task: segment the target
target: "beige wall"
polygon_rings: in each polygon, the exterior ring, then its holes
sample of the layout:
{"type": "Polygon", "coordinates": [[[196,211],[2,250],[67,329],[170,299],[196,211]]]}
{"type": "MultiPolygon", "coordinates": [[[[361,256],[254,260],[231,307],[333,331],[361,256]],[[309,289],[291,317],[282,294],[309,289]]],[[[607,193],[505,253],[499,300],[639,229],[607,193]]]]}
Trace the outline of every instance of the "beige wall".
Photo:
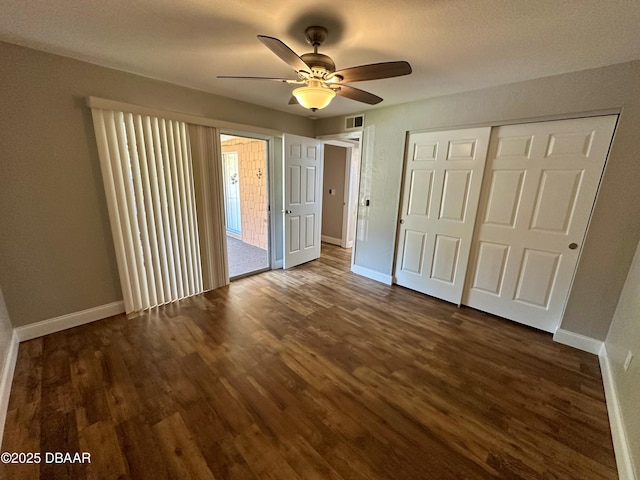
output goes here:
{"type": "MultiPolygon", "coordinates": [[[[622,113],[569,299],[561,328],[604,341],[640,234],[640,144],[638,137],[640,116],[640,61],[523,82],[401,105],[365,111],[365,127],[369,127],[370,138],[363,141],[374,146],[363,161],[361,187],[370,193],[371,206],[360,209],[355,261],[357,265],[388,275],[392,273],[405,138],[406,132],[427,129],[441,129],[575,116],[588,112],[609,112],[613,109],[622,113]]],[[[344,117],[316,120],[316,136],[343,132],[344,117]]]]}
{"type": "Polygon", "coordinates": [[[322,218],[322,235],[334,238],[340,240],[342,237],[345,175],[347,149],[343,147],[330,145],[324,145],[324,152],[323,195],[322,218]],[[336,190],[334,195],[329,195],[329,189],[336,190]]]}
{"type": "Polygon", "coordinates": [[[266,141],[240,137],[222,142],[222,152],[238,152],[239,183],[241,216],[241,241],[265,250],[268,246],[267,193],[266,185],[267,181],[266,164],[266,141]],[[261,176],[256,175],[260,169],[261,176]]]}
{"type": "Polygon", "coordinates": [[[15,327],[122,300],[90,112],[84,99],[89,95],[313,137],[313,121],[304,118],[107,68],[0,42],[0,133],[1,139],[0,164],[0,279],[8,311],[15,327]]]}
{"type": "MultiPolygon", "coordinates": [[[[121,296],[90,115],[84,97],[91,95],[309,136],[343,132],[344,117],[312,121],[304,118],[5,43],[0,43],[0,63],[11,68],[0,68],[0,132],[2,143],[0,160],[0,278],[8,311],[14,324],[18,326],[120,300],[121,296]]],[[[365,124],[373,127],[371,161],[363,165],[363,181],[370,181],[371,205],[365,215],[367,234],[357,241],[356,264],[391,275],[405,136],[406,131],[564,117],[592,111],[622,111],[621,118],[561,328],[604,340],[640,234],[640,152],[636,133],[640,120],[640,61],[400,105],[370,110],[365,114],[365,124]]]]}
{"type": "Polygon", "coordinates": [[[11,322],[9,316],[1,289],[0,290],[0,373],[2,373],[6,364],[7,357],[13,333],[13,327],[11,322]]]}
{"type": "Polygon", "coordinates": [[[639,244],[612,321],[611,327],[606,339],[606,349],[610,361],[613,377],[613,381],[618,395],[620,411],[623,418],[627,436],[628,444],[636,474],[640,474],[640,306],[640,244],[639,244]],[[623,366],[628,352],[632,352],[634,357],[626,373],[623,366]]]}

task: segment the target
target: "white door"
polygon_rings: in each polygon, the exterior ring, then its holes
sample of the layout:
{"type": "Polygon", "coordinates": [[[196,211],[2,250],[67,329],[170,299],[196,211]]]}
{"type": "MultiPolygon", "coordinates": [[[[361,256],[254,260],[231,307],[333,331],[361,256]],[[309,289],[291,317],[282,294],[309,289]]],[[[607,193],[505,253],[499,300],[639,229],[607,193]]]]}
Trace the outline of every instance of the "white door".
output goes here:
{"type": "Polygon", "coordinates": [[[468,260],[491,128],[487,128],[413,134],[409,135],[404,177],[402,205],[395,269],[395,280],[398,284],[459,305],[461,301],[468,260]]]}
{"type": "Polygon", "coordinates": [[[284,250],[283,265],[285,269],[319,258],[320,254],[321,232],[323,150],[321,140],[286,134],[284,138],[284,250]]]}
{"type": "Polygon", "coordinates": [[[238,152],[227,152],[222,154],[223,158],[225,205],[225,212],[226,228],[228,232],[238,235],[241,235],[241,216],[239,184],[238,152]]]}
{"type": "Polygon", "coordinates": [[[463,304],[550,332],[556,331],[563,312],[616,122],[616,116],[590,118],[506,126],[495,128],[492,135],[474,245],[472,251],[472,262],[463,299],[463,304]]]}

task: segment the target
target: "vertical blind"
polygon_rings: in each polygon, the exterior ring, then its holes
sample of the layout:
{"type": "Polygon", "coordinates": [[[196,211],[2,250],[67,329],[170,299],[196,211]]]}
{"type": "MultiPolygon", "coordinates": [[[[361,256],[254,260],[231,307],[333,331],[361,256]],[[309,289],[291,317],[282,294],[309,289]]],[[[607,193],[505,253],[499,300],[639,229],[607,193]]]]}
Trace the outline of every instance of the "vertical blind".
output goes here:
{"type": "Polygon", "coordinates": [[[191,146],[194,175],[198,223],[201,227],[200,245],[203,270],[203,288],[208,290],[227,285],[229,281],[226,242],[223,177],[221,156],[220,133],[219,129],[200,125],[188,124],[188,130],[191,146]]]}
{"type": "Polygon", "coordinates": [[[126,312],[135,312],[200,293],[203,287],[191,150],[187,125],[183,122],[142,115],[93,108],[92,112],[109,214],[126,312]]]}

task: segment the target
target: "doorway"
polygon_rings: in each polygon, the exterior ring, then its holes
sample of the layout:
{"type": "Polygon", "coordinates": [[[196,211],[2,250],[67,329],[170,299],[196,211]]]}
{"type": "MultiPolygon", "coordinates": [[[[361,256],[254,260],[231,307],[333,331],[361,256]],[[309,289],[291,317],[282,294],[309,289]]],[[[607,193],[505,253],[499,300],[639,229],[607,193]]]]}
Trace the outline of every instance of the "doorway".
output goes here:
{"type": "Polygon", "coordinates": [[[361,132],[324,137],[323,199],[322,212],[322,241],[348,250],[349,255],[352,255],[356,232],[356,226],[358,210],[358,190],[359,190],[361,150],[360,146],[361,132]]]}
{"type": "Polygon", "coordinates": [[[226,134],[220,135],[222,153],[226,235],[227,239],[227,255],[230,280],[232,280],[270,269],[269,243],[268,182],[267,176],[268,168],[268,143],[265,139],[226,134]]]}
{"type": "Polygon", "coordinates": [[[323,200],[328,194],[325,190],[324,181],[324,151],[329,145],[338,146],[343,153],[338,169],[343,170],[344,175],[338,181],[344,184],[344,195],[333,195],[339,202],[339,222],[342,226],[341,238],[333,237],[331,242],[343,247],[351,258],[353,266],[353,244],[355,239],[358,208],[358,197],[360,173],[360,147],[362,132],[354,132],[347,134],[342,134],[319,137],[315,139],[286,134],[283,138],[283,156],[281,160],[283,169],[279,175],[276,167],[280,163],[274,150],[273,192],[281,191],[283,200],[281,207],[276,204],[276,212],[282,210],[282,216],[275,215],[276,223],[282,218],[282,236],[273,235],[273,243],[278,246],[274,251],[275,255],[274,268],[281,266],[286,269],[315,259],[320,256],[320,241],[327,241],[326,235],[322,232],[323,200]],[[277,256],[281,250],[283,260],[279,261],[277,256]],[[278,178],[282,178],[282,184],[278,184],[278,178]]]}
{"type": "Polygon", "coordinates": [[[355,225],[357,206],[357,172],[359,152],[358,143],[337,142],[325,143],[323,187],[322,224],[322,241],[346,248],[352,248],[355,233],[355,225]]]}

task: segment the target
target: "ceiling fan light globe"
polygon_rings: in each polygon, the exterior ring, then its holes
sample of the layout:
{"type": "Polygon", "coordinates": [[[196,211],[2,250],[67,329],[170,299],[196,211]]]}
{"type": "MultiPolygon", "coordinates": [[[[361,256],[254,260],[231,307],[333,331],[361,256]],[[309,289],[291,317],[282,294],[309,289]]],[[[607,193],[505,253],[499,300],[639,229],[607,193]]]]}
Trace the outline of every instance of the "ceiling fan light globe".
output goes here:
{"type": "Polygon", "coordinates": [[[325,87],[309,86],[305,86],[296,89],[292,92],[299,104],[308,109],[322,109],[328,106],[331,101],[336,95],[334,91],[325,87]]]}

